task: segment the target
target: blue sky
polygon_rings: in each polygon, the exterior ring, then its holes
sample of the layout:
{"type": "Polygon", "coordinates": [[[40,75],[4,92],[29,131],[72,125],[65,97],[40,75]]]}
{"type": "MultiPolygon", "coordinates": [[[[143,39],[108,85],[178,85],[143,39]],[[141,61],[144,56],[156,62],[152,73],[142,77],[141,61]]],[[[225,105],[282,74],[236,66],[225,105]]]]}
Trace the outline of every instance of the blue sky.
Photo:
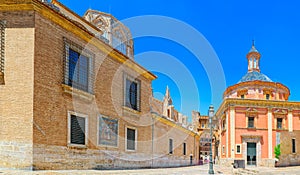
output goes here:
{"type": "MultiPolygon", "coordinates": [[[[194,28],[204,36],[213,48],[219,59],[222,69],[217,71],[224,72],[226,87],[237,83],[247,71],[247,65],[246,54],[250,50],[252,41],[254,38],[256,47],[262,55],[260,65],[261,71],[274,81],[283,83],[290,88],[291,92],[290,101],[300,101],[300,93],[299,89],[300,85],[299,68],[300,32],[300,2],[295,0],[293,1],[261,1],[257,0],[247,1],[202,1],[198,0],[180,1],[169,0],[133,1],[109,0],[87,0],[83,1],[77,0],[61,0],[59,1],[81,16],[89,8],[100,11],[110,13],[118,19],[123,20],[137,16],[150,15],[157,15],[169,17],[176,19],[194,28]]],[[[211,83],[210,79],[211,75],[208,75],[205,67],[189,49],[189,47],[185,46],[178,42],[158,37],[143,37],[134,39],[135,55],[143,55],[143,53],[154,52],[163,53],[154,58],[152,63],[159,64],[164,67],[166,71],[174,73],[171,76],[163,71],[152,71],[159,76],[157,80],[153,81],[153,90],[156,97],[162,99],[166,86],[169,86],[175,107],[186,115],[191,116],[191,110],[198,110],[202,115],[207,114],[208,107],[211,103],[217,108],[223,100],[221,95],[212,97],[212,94],[222,94],[225,88],[216,93],[212,93],[212,86],[219,86],[211,83]],[[195,94],[189,83],[178,85],[177,82],[187,81],[184,75],[176,65],[170,65],[166,62],[166,60],[170,59],[178,61],[183,68],[189,72],[195,84],[197,93],[195,94]]],[[[144,64],[143,56],[139,56],[136,61],[151,70],[148,64],[144,64]]],[[[176,28],[176,34],[184,37],[188,33],[180,32],[181,28],[176,28]]],[[[129,28],[134,31],[135,26],[133,25],[129,28]]],[[[201,45],[195,47],[203,48],[201,45]]],[[[170,32],[174,32],[171,28],[170,32]]]]}

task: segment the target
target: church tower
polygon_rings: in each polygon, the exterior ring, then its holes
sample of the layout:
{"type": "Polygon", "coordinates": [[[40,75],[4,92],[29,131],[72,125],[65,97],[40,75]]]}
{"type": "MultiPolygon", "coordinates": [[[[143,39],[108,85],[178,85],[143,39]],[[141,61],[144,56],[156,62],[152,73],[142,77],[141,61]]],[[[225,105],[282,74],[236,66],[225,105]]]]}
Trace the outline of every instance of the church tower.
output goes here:
{"type": "Polygon", "coordinates": [[[261,55],[260,54],[255,47],[254,42],[253,40],[252,45],[252,46],[250,50],[246,56],[248,60],[248,72],[252,72],[255,71],[260,72],[259,64],[261,55]]]}

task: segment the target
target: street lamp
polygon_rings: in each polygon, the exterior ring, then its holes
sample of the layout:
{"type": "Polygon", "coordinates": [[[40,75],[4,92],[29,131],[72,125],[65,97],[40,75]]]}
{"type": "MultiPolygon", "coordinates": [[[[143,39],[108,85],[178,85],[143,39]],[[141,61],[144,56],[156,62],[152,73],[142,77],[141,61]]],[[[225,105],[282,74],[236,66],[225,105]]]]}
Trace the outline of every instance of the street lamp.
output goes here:
{"type": "Polygon", "coordinates": [[[213,135],[212,131],[213,127],[212,121],[214,114],[214,109],[213,105],[210,105],[209,108],[209,112],[208,110],[209,115],[209,119],[210,133],[210,146],[209,161],[209,169],[208,173],[210,174],[214,174],[213,166],[212,153],[212,141],[213,135]]]}

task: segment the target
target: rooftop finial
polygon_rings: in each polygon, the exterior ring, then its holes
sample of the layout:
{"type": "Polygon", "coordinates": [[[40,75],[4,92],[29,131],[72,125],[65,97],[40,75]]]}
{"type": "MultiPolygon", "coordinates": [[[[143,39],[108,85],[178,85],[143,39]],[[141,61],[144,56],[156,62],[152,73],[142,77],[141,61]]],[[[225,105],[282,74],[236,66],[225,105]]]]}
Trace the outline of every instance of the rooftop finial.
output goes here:
{"type": "Polygon", "coordinates": [[[255,42],[253,38],[252,43],[253,48],[255,46],[255,42]]]}

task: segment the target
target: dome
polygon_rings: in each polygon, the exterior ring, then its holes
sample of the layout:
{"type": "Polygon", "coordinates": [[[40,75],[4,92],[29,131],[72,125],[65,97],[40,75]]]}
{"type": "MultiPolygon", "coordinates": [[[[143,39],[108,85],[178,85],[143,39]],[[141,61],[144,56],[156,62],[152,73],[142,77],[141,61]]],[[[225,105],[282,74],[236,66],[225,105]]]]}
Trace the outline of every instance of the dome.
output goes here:
{"type": "Polygon", "coordinates": [[[255,71],[251,72],[249,72],[245,75],[242,78],[238,83],[245,82],[254,81],[256,80],[268,82],[273,82],[270,78],[263,74],[259,72],[255,71]]]}

